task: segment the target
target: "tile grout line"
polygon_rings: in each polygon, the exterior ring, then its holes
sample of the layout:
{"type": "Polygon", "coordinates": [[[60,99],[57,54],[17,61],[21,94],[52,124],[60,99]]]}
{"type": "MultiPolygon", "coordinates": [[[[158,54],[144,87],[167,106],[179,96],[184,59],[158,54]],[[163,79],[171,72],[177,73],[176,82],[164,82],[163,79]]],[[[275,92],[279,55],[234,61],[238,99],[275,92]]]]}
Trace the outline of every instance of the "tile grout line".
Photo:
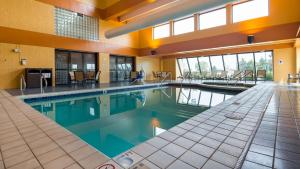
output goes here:
{"type": "MultiPolygon", "coordinates": [[[[10,113],[8,113],[6,107],[2,105],[4,104],[2,103],[0,103],[8,116],[11,121],[14,125],[14,126],[17,130],[22,138],[25,144],[28,146],[29,150],[33,155],[38,162],[41,167],[44,168],[42,164],[40,162],[37,157],[32,150],[29,145],[26,141],[24,137],[17,126],[15,122],[14,120],[13,122],[11,115],[10,117],[10,113]]],[[[25,161],[27,160],[25,160],[23,161],[13,165],[14,166],[20,164],[25,161]]],[[[12,102],[9,100],[8,98],[9,102],[12,102]]]]}
{"type": "MultiPolygon", "coordinates": [[[[205,166],[205,165],[210,159],[225,166],[230,167],[219,162],[212,159],[211,158],[215,153],[221,145],[229,136],[237,127],[242,121],[240,119],[240,122],[238,122],[234,129],[232,129],[228,135],[226,137],[216,149],[214,149],[214,151],[211,155],[211,156],[207,158],[208,160],[204,163],[202,167],[205,166]]],[[[216,113],[213,115],[212,115],[204,121],[202,123],[208,124],[206,123],[204,123],[208,120],[210,120],[210,118],[216,115],[222,111],[223,111],[227,108],[222,108],[224,109],[218,110],[218,113],[216,113]]],[[[216,128],[223,122],[229,118],[226,118],[216,126],[212,129],[208,131],[211,132],[216,128]]],[[[204,144],[198,143],[205,137],[210,133],[206,133],[198,142],[196,142],[193,146],[196,144],[200,144],[202,145],[204,144]]],[[[182,161],[179,158],[182,156],[183,156],[183,154],[177,158],[171,163],[166,167],[168,167],[174,163],[177,161],[175,160],[179,160],[182,161]]],[[[199,155],[204,156],[202,155],[197,153],[191,150],[192,147],[186,150],[191,151],[199,155]]],[[[197,127],[200,125],[198,125],[193,128],[188,131],[195,133],[194,132],[190,130],[192,130],[197,127]]],[[[244,106],[242,105],[240,105],[235,111],[244,106]]],[[[248,97],[247,101],[244,102],[246,102],[252,98],[250,97],[248,97]]],[[[247,114],[248,114],[250,110],[248,110],[247,114]]],[[[215,140],[215,139],[208,137],[209,138],[215,140]]],[[[185,164],[186,162],[183,161],[185,164]]],[[[203,145],[206,146],[208,146],[207,145],[203,145]]],[[[253,105],[252,108],[254,107],[253,105]]],[[[254,95],[253,93],[252,95],[254,95]]],[[[197,132],[196,134],[198,134],[197,132]]],[[[217,139],[216,141],[218,141],[217,139]]],[[[173,143],[172,141],[171,143],[173,143]]],[[[225,154],[227,154],[226,152],[225,154]]],[[[229,153],[228,155],[230,155],[229,153]]]]}
{"type": "Polygon", "coordinates": [[[272,161],[272,168],[275,168],[275,161],[276,149],[276,145],[277,143],[276,142],[277,138],[278,124],[279,119],[278,121],[278,115],[280,107],[281,93],[280,91],[278,101],[279,104],[278,109],[276,113],[276,127],[275,132],[276,130],[275,134],[274,147],[272,161]]]}
{"type": "MultiPolygon", "coordinates": [[[[78,163],[80,167],[85,168],[79,164],[77,160],[70,156],[70,154],[63,149],[58,143],[57,145],[57,142],[50,137],[45,131],[30,118],[29,118],[27,114],[21,110],[20,109],[20,108],[16,106],[17,109],[22,112],[23,115],[29,120],[38,128],[50,139],[63,151],[73,160],[74,160],[75,163],[78,163]]],[[[37,157],[32,151],[31,147],[27,144],[27,142],[21,133],[20,133],[24,141],[28,146],[30,150],[33,154],[38,162],[40,163],[42,168],[44,168],[44,165],[41,164],[37,157]]],[[[11,103],[14,105],[16,105],[9,99],[8,99],[10,102],[11,103]]],[[[61,156],[59,157],[58,157],[52,160],[52,161],[61,157],[63,157],[61,156]]],[[[50,161],[45,164],[52,162],[50,161]]],[[[44,152],[43,154],[45,154],[44,152]]],[[[73,162],[72,164],[74,164],[73,162]]],[[[19,129],[18,130],[19,132],[19,129]]]]}
{"type": "Polygon", "coordinates": [[[298,133],[298,137],[300,140],[300,130],[297,122],[295,116],[295,109],[293,105],[292,103],[291,105],[291,95],[289,91],[288,90],[287,95],[288,93],[289,103],[292,109],[293,113],[293,119],[297,128],[298,133]]]}
{"type": "MultiPolygon", "coordinates": [[[[266,104],[264,109],[261,113],[260,117],[257,122],[257,124],[253,130],[251,135],[250,136],[250,137],[247,142],[246,145],[243,150],[242,153],[238,159],[238,160],[234,168],[235,169],[241,169],[244,162],[247,154],[248,154],[250,147],[252,144],[253,140],[262,121],[263,117],[272,97],[273,96],[269,96],[268,98],[268,102],[266,104]]],[[[257,103],[259,100],[256,102],[257,103]]],[[[273,89],[272,90],[273,92],[273,89]]]]}

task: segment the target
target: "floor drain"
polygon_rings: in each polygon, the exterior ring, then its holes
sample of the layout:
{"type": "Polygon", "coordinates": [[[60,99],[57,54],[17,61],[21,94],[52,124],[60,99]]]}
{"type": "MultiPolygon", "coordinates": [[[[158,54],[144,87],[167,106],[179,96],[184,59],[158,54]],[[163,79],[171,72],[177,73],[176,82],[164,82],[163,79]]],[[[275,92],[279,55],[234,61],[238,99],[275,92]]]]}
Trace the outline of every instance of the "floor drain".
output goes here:
{"type": "Polygon", "coordinates": [[[132,164],[134,162],[132,158],[128,157],[121,157],[123,158],[118,158],[117,161],[120,165],[126,168],[129,168],[132,164]]]}
{"type": "Polygon", "coordinates": [[[227,118],[237,120],[241,120],[245,117],[243,115],[236,113],[230,113],[223,115],[227,118]]]}

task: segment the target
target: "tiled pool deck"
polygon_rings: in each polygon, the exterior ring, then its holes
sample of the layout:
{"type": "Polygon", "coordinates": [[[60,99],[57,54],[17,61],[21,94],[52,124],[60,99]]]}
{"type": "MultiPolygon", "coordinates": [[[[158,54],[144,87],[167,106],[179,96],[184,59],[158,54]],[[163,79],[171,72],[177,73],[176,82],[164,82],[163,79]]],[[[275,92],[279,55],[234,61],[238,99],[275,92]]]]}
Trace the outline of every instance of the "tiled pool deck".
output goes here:
{"type": "Polygon", "coordinates": [[[265,83],[256,86],[176,126],[160,135],[141,144],[113,159],[110,159],[85,143],[71,133],[44,116],[16,97],[11,95],[5,91],[0,91],[0,168],[20,168],[24,169],[39,168],[51,168],[55,169],[64,168],[95,168],[102,165],[107,169],[113,164],[116,169],[121,167],[117,163],[126,156],[133,158],[133,164],[128,166],[135,169],[160,168],[183,169],[192,169],[197,168],[214,169],[247,168],[251,169],[264,168],[300,168],[300,141],[299,136],[300,114],[300,88],[289,86],[281,86],[270,83],[265,83]],[[227,118],[223,115],[236,113],[243,120],[235,120],[227,118]]]}

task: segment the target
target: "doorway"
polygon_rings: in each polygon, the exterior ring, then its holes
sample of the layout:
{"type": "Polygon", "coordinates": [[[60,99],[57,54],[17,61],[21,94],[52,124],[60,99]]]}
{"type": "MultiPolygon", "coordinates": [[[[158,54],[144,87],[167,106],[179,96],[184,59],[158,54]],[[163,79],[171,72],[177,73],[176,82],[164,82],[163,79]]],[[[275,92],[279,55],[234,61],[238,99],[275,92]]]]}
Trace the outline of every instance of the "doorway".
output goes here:
{"type": "Polygon", "coordinates": [[[114,55],[110,55],[110,82],[126,82],[130,81],[130,73],[135,70],[135,61],[134,57],[122,56],[114,55]]]}
{"type": "Polygon", "coordinates": [[[83,52],[76,51],[58,50],[59,49],[55,50],[55,71],[56,77],[55,75],[56,81],[56,85],[65,85],[70,84],[70,81],[69,72],[74,71],[82,71],[85,73],[89,71],[93,71],[96,72],[99,70],[98,67],[98,55],[97,53],[83,52]]]}

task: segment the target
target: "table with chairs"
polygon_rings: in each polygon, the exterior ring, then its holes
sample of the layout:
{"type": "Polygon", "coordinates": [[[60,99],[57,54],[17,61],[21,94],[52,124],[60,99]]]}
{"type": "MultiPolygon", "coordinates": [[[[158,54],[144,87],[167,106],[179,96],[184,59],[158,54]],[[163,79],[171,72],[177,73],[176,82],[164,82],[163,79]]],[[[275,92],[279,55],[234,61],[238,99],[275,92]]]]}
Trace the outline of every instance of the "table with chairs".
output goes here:
{"type": "Polygon", "coordinates": [[[86,71],[88,72],[80,71],[70,71],[69,74],[71,84],[82,84],[84,85],[86,83],[95,83],[99,81],[99,77],[101,72],[99,70],[97,73],[94,71],[86,71]]]}

